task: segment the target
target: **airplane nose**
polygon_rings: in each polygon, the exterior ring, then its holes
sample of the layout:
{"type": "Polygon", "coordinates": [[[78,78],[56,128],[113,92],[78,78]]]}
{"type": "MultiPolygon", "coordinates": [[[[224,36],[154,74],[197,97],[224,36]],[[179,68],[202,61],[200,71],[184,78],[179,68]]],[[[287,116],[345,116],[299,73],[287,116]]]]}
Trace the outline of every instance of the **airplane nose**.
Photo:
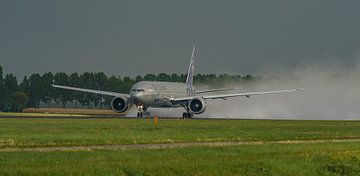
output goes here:
{"type": "Polygon", "coordinates": [[[135,104],[142,104],[143,102],[143,94],[138,92],[134,93],[133,92],[132,97],[133,99],[135,104]]]}
{"type": "Polygon", "coordinates": [[[140,97],[144,94],[140,92],[135,92],[131,94],[133,95],[132,96],[136,98],[136,97],[140,97]]]}

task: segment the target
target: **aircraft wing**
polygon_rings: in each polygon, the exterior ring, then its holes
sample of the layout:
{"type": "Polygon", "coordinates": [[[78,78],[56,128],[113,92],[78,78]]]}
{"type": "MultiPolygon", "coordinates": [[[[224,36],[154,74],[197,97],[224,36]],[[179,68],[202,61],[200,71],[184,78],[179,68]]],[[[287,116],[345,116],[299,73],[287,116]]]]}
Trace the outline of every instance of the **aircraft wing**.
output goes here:
{"type": "Polygon", "coordinates": [[[117,93],[118,92],[102,91],[98,90],[88,89],[73,87],[57,85],[51,84],[52,87],[57,88],[69,90],[71,90],[83,92],[98,94],[104,95],[117,97],[121,96],[130,97],[130,95],[129,94],[117,93]]]}
{"type": "MultiPolygon", "coordinates": [[[[298,91],[302,91],[304,89],[298,88],[298,89],[280,90],[274,91],[256,92],[239,93],[231,94],[225,94],[213,95],[199,96],[205,99],[225,99],[235,97],[246,96],[244,97],[250,98],[250,96],[257,95],[271,94],[286,93],[298,91]]],[[[198,96],[189,96],[191,97],[177,98],[173,98],[172,101],[175,104],[181,104],[190,100],[196,97],[200,97],[198,96]]]]}
{"type": "Polygon", "coordinates": [[[204,90],[196,91],[195,94],[210,93],[211,92],[226,91],[234,90],[238,90],[238,88],[219,88],[221,89],[216,89],[204,90]]]}

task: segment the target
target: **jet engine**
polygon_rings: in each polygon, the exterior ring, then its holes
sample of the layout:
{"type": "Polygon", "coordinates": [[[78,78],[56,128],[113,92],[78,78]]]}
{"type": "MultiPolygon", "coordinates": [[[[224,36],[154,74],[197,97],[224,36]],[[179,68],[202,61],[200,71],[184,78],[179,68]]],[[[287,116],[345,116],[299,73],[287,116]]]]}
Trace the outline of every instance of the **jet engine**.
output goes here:
{"type": "Polygon", "coordinates": [[[129,102],[128,98],[124,97],[114,97],[111,102],[111,106],[113,110],[114,111],[120,113],[124,112],[130,108],[131,107],[130,100],[129,102]]]}
{"type": "Polygon", "coordinates": [[[207,107],[206,102],[203,98],[199,97],[194,97],[196,98],[191,99],[188,104],[188,107],[191,113],[196,114],[200,114],[204,112],[205,112],[206,108],[207,107]]]}

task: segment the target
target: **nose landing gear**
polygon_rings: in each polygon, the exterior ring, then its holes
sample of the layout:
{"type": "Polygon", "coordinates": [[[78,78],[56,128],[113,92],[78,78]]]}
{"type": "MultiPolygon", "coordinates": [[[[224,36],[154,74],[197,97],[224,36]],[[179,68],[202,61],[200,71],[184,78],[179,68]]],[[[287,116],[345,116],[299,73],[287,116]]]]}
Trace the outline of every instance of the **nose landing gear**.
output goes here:
{"type": "Polygon", "coordinates": [[[143,105],[138,105],[140,106],[137,106],[138,111],[137,116],[138,118],[142,118],[143,116],[143,105]]]}
{"type": "Polygon", "coordinates": [[[137,116],[138,118],[142,118],[145,114],[147,116],[151,114],[145,110],[149,109],[148,108],[147,106],[142,105],[138,105],[137,107],[138,111],[137,116]]]}
{"type": "Polygon", "coordinates": [[[143,116],[143,112],[138,112],[137,115],[138,118],[142,118],[143,116]]]}

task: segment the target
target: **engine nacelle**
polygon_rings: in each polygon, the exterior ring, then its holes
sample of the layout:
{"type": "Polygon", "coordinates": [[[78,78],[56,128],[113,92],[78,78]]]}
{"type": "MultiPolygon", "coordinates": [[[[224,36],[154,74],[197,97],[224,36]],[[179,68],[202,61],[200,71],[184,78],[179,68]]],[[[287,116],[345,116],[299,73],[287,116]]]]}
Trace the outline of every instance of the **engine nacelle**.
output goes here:
{"type": "Polygon", "coordinates": [[[114,97],[111,102],[111,107],[113,111],[120,113],[127,111],[130,107],[131,105],[129,100],[127,99],[129,98],[123,97],[114,97]]]}
{"type": "Polygon", "coordinates": [[[206,102],[203,98],[199,97],[198,97],[191,99],[188,104],[188,107],[191,113],[197,114],[201,114],[201,113],[205,112],[206,108],[207,107],[206,102]]]}

